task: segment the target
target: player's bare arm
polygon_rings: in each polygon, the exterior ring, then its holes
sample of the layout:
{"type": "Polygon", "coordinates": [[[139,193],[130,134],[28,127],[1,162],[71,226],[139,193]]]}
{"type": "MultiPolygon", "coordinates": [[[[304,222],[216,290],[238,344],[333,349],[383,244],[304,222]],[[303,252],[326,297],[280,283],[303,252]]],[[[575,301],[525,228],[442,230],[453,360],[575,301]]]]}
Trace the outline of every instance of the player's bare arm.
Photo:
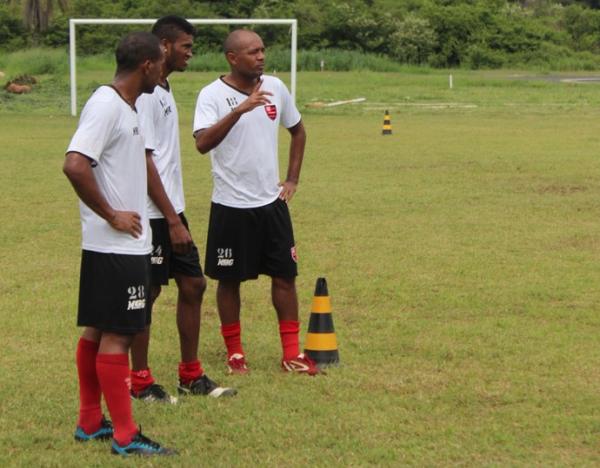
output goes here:
{"type": "Polygon", "coordinates": [[[193,242],[192,238],[188,230],[184,225],[167,195],[153,160],[152,151],[147,149],[146,154],[148,185],[148,195],[162,213],[169,227],[169,233],[174,251],[179,254],[186,254],[190,252],[192,248],[193,242]]]}
{"type": "Polygon", "coordinates": [[[242,115],[260,106],[268,104],[271,102],[268,97],[272,95],[272,92],[260,90],[262,83],[261,79],[256,85],[250,95],[238,106],[230,113],[214,125],[206,129],[199,130],[195,135],[197,149],[201,154],[205,154],[220,144],[242,115]]]}
{"type": "Polygon", "coordinates": [[[288,129],[291,135],[288,169],[286,179],[285,181],[278,184],[282,187],[279,198],[287,202],[291,201],[297,189],[304,154],[306,139],[306,133],[302,121],[300,121],[297,125],[288,129]]]}
{"type": "Polygon", "coordinates": [[[91,209],[97,214],[104,219],[116,230],[128,233],[137,239],[141,235],[142,231],[141,219],[139,214],[134,212],[114,210],[108,203],[99,188],[93,173],[90,159],[81,153],[73,152],[68,152],[63,167],[63,171],[71,183],[80,199],[91,209]]]}

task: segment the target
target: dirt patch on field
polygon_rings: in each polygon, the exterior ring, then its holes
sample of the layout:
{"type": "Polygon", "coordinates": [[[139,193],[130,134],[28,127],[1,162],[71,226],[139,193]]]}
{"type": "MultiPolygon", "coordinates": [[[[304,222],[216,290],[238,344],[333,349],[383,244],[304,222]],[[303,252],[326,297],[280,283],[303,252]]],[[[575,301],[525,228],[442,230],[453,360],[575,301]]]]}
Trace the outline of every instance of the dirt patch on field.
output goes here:
{"type": "Polygon", "coordinates": [[[571,195],[575,193],[584,192],[588,190],[587,186],[573,185],[566,185],[550,184],[552,185],[543,186],[536,189],[536,193],[543,194],[571,195]]]}
{"type": "Polygon", "coordinates": [[[34,85],[37,84],[37,80],[35,77],[28,75],[21,75],[9,81],[5,84],[4,88],[7,92],[15,94],[23,94],[31,92],[34,85]]]}

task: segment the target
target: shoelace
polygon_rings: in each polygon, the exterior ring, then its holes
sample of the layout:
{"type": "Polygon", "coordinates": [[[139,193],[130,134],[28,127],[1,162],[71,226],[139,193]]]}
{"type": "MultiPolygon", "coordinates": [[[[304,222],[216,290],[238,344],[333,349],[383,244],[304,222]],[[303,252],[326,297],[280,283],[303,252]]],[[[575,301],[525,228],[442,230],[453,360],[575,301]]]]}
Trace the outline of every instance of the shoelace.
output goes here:
{"type": "Polygon", "coordinates": [[[147,437],[142,434],[141,430],[141,426],[140,425],[140,429],[137,435],[134,439],[134,441],[147,446],[152,449],[157,450],[158,450],[162,447],[158,443],[153,441],[147,437]]]}

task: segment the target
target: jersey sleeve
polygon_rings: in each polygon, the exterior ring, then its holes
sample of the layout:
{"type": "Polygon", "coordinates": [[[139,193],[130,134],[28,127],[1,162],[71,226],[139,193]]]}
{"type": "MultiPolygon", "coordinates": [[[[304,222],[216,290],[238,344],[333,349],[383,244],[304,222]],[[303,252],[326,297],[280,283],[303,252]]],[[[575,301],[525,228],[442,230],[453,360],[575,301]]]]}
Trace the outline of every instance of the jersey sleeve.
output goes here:
{"type": "Polygon", "coordinates": [[[143,93],[145,94],[140,95],[136,103],[136,109],[137,109],[141,132],[144,142],[146,150],[155,150],[157,147],[157,116],[154,95],[143,93]]]}
{"type": "Polygon", "coordinates": [[[118,118],[116,107],[109,102],[90,99],[82,111],[79,123],[76,131],[68,147],[67,152],[78,152],[98,162],[105,148],[109,144],[113,130],[118,118]]]}
{"type": "Polygon", "coordinates": [[[206,87],[199,92],[195,110],[193,126],[193,134],[200,130],[208,128],[217,123],[219,119],[217,102],[215,101],[214,97],[206,87]]]}
{"type": "Polygon", "coordinates": [[[281,112],[281,118],[280,122],[285,128],[289,128],[293,127],[299,123],[301,119],[301,115],[298,110],[292,97],[287,88],[283,82],[279,80],[282,107],[281,112]]]}

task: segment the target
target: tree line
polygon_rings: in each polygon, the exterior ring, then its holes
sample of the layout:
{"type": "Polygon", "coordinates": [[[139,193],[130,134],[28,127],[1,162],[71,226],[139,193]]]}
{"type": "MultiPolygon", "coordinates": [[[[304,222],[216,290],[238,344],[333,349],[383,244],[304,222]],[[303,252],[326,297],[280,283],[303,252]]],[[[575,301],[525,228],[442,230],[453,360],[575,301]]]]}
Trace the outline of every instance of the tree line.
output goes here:
{"type": "MultiPolygon", "coordinates": [[[[220,1],[170,0],[167,8],[163,0],[0,0],[0,50],[11,51],[33,46],[65,47],[68,42],[68,17],[127,18],[152,18],[174,13],[189,18],[298,18],[298,47],[302,50],[342,49],[382,55],[400,63],[441,67],[495,68],[519,65],[551,65],[560,61],[571,61],[575,68],[594,68],[600,64],[600,0],[287,0],[237,0],[220,1]]],[[[83,53],[94,54],[112,51],[118,39],[129,29],[121,26],[85,26],[78,30],[79,50],[83,53]]],[[[218,49],[229,26],[201,26],[195,45],[199,52],[218,49]]],[[[255,26],[268,46],[289,47],[288,29],[276,26],[255,26]]]]}

